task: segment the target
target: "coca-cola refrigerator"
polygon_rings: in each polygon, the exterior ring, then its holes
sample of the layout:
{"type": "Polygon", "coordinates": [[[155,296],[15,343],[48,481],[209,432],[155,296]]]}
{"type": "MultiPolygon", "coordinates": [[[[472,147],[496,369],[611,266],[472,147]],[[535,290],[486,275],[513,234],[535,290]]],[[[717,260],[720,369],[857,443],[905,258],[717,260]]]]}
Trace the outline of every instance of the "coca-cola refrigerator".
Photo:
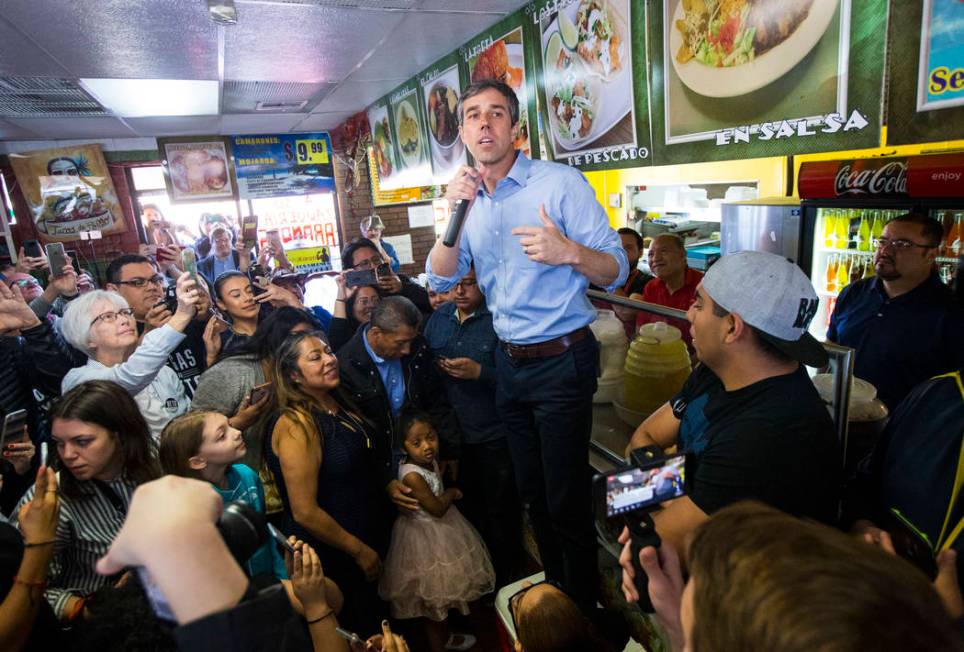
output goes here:
{"type": "Polygon", "coordinates": [[[962,225],[964,218],[964,153],[811,162],[802,164],[798,179],[798,194],[801,200],[802,218],[799,264],[812,280],[821,303],[811,325],[811,334],[823,341],[839,292],[855,280],[874,276],[875,242],[888,220],[910,211],[920,212],[936,218],[943,224],[944,231],[936,263],[938,272],[945,283],[950,283],[956,272],[961,251],[962,225]]]}

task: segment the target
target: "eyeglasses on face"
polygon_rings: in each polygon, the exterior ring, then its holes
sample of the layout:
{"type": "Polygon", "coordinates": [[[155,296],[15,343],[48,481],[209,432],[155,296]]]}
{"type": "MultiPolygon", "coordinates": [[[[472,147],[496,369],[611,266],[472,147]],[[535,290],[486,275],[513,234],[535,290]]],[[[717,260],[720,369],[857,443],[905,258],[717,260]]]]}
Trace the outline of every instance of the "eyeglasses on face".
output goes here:
{"type": "Polygon", "coordinates": [[[141,278],[136,278],[125,281],[118,281],[117,284],[122,285],[129,285],[136,288],[143,288],[146,284],[164,285],[165,281],[164,277],[160,275],[155,275],[147,279],[141,278]]]}
{"type": "Polygon", "coordinates": [[[122,310],[105,312],[95,317],[91,322],[92,326],[99,321],[110,324],[115,322],[119,316],[128,319],[133,318],[134,310],[127,308],[122,310]]]}
{"type": "Polygon", "coordinates": [[[378,254],[377,254],[367,259],[364,259],[359,261],[354,265],[354,269],[370,269],[379,265],[383,263],[382,257],[378,254]]]}
{"type": "Polygon", "coordinates": [[[467,290],[477,286],[477,279],[463,279],[456,283],[453,289],[456,290],[467,290]]]}
{"type": "Polygon", "coordinates": [[[892,247],[899,251],[905,251],[914,248],[921,248],[928,249],[936,247],[938,245],[924,244],[920,244],[904,239],[899,239],[893,240],[886,238],[878,238],[874,241],[874,245],[877,249],[881,250],[892,247]]]}
{"type": "Polygon", "coordinates": [[[33,286],[38,286],[40,285],[38,281],[32,278],[28,279],[19,279],[12,282],[20,288],[25,288],[33,286]]]}

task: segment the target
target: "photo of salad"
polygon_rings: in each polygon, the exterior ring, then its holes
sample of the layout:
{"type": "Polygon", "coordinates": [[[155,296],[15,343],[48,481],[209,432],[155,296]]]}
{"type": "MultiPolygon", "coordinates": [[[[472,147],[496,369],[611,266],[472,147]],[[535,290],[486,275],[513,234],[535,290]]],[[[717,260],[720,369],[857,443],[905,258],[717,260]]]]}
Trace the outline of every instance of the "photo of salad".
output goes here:
{"type": "Polygon", "coordinates": [[[372,145],[375,162],[380,178],[385,178],[389,176],[393,173],[393,161],[392,146],[387,116],[386,115],[383,119],[374,123],[372,145]]]}
{"type": "Polygon", "coordinates": [[[707,66],[720,67],[740,66],[747,63],[786,40],[807,17],[814,0],[682,0],[683,18],[676,20],[675,27],[682,34],[683,43],[676,54],[676,61],[682,65],[693,59],[707,66]]]}

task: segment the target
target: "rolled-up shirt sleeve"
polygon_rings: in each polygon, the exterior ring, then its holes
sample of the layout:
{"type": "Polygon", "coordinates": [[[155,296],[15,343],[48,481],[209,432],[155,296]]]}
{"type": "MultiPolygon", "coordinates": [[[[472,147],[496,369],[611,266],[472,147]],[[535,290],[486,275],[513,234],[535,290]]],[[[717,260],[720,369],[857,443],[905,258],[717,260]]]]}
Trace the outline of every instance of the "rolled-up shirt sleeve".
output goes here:
{"type": "Polygon", "coordinates": [[[617,261],[618,271],[615,279],[605,290],[610,293],[625,283],[630,270],[627,256],[618,234],[610,225],[605,210],[596,199],[595,193],[583,176],[582,183],[574,183],[569,186],[562,199],[562,224],[565,236],[580,245],[612,256],[617,261]]]}

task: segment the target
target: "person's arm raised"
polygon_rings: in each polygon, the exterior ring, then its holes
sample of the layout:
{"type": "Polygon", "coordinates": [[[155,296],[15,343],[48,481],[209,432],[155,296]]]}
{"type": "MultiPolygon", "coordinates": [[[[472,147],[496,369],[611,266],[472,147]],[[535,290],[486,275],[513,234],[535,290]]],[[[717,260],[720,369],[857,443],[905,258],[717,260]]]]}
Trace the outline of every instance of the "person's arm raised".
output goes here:
{"type": "MultiPolygon", "coordinates": [[[[462,166],[447,186],[445,197],[449,201],[450,213],[454,214],[456,203],[461,200],[468,201],[469,205],[467,211],[470,212],[479,188],[482,182],[482,172],[469,166],[462,166]]],[[[462,234],[461,231],[454,247],[446,247],[440,239],[436,241],[429,255],[429,261],[433,275],[445,277],[453,277],[459,272],[459,268],[462,234]]],[[[466,214],[466,221],[471,218],[466,214]]]]}

